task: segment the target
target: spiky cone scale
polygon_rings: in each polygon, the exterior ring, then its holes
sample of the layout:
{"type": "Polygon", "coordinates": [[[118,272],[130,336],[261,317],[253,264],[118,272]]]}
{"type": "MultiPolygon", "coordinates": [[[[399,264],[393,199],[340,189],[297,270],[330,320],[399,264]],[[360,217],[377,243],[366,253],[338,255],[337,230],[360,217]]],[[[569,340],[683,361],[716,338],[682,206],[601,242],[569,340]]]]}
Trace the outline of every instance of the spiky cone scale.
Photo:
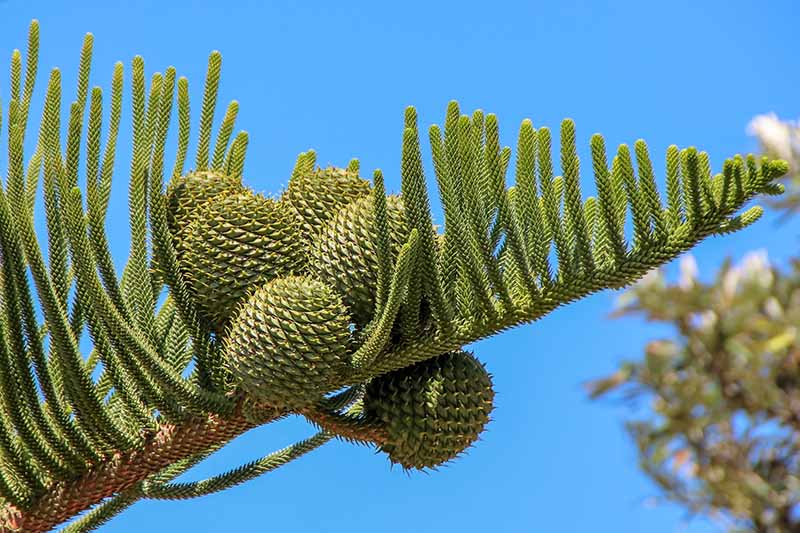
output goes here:
{"type": "Polygon", "coordinates": [[[471,353],[455,350],[405,368],[379,376],[368,384],[364,399],[364,408],[367,419],[383,425],[388,436],[385,442],[379,443],[379,449],[387,454],[391,462],[407,469],[433,468],[455,458],[476,441],[490,419],[494,395],[491,378],[485,368],[471,353]]]}
{"type": "Polygon", "coordinates": [[[217,331],[223,328],[237,305],[253,287],[276,278],[296,273],[304,267],[307,251],[301,237],[300,222],[293,210],[281,202],[248,192],[219,194],[199,210],[192,222],[179,233],[180,265],[184,273],[190,291],[203,315],[217,331]]]}
{"type": "Polygon", "coordinates": [[[316,169],[309,173],[302,173],[292,177],[280,200],[292,206],[297,212],[302,221],[303,235],[309,241],[318,233],[325,223],[333,217],[340,209],[358,199],[367,196],[371,190],[369,182],[359,177],[357,172],[334,167],[330,167],[323,169],[316,169]]]}
{"type": "Polygon", "coordinates": [[[340,385],[339,381],[349,364],[349,319],[347,311],[339,296],[323,282],[307,276],[290,276],[271,281],[257,288],[239,308],[225,335],[224,353],[227,367],[242,389],[256,401],[278,408],[299,409],[340,385]]]}
{"type": "MultiPolygon", "coordinates": [[[[377,288],[379,265],[376,251],[375,218],[373,197],[369,196],[355,201],[344,207],[324,226],[313,242],[309,254],[309,266],[312,273],[330,285],[338,292],[349,309],[353,320],[357,327],[363,327],[373,318],[377,288]]],[[[387,196],[387,219],[390,235],[392,253],[395,258],[410,233],[406,225],[403,203],[399,196],[387,196]]]]}
{"type": "Polygon", "coordinates": [[[177,177],[170,181],[166,190],[167,220],[169,228],[173,235],[177,235],[181,229],[187,226],[201,207],[219,194],[242,192],[246,190],[241,181],[241,177],[229,176],[219,172],[211,170],[193,172],[177,177]]]}

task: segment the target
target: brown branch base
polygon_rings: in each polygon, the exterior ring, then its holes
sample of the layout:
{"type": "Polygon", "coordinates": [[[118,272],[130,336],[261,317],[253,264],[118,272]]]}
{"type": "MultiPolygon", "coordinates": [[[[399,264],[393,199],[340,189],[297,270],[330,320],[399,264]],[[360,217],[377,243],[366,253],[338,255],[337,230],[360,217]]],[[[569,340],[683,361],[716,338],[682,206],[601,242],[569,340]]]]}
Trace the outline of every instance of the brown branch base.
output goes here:
{"type": "Polygon", "coordinates": [[[309,421],[323,429],[335,434],[340,438],[353,442],[380,445],[385,443],[389,438],[385,428],[376,423],[370,423],[358,418],[311,407],[300,411],[309,421]]]}
{"type": "MultiPolygon", "coordinates": [[[[0,533],[45,533],[104,500],[129,488],[178,460],[192,456],[225,443],[261,423],[237,413],[232,417],[223,419],[213,415],[208,418],[184,423],[180,425],[164,425],[139,448],[119,454],[76,479],[57,483],[47,492],[37,499],[31,508],[24,510],[17,509],[10,505],[0,511],[0,533]]],[[[275,415],[264,419],[265,424],[279,415],[275,415]]]]}

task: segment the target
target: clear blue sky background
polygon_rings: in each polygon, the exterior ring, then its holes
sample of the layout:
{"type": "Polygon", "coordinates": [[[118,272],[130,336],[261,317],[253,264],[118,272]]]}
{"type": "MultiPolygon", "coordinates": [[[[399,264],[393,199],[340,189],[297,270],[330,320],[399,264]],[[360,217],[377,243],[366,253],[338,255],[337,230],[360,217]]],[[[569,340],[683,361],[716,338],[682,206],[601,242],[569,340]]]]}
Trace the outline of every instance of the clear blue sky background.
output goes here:
{"type": "MultiPolygon", "coordinates": [[[[245,181],[257,190],[278,192],[285,184],[297,153],[316,148],[320,163],[343,165],[356,155],[365,170],[384,168],[390,187],[397,190],[403,108],[417,105],[422,126],[441,121],[447,101],[457,98],[467,112],[477,107],[499,114],[505,144],[512,144],[521,119],[556,128],[564,116],[576,119],[584,163],[590,134],[604,132],[609,146],[645,138],[660,169],[668,144],[696,145],[710,152],[715,169],[726,156],[756,148],[743,129],[754,114],[772,111],[790,119],[800,115],[797,27],[800,11],[796,1],[579,2],[575,1],[405,2],[107,1],[56,2],[7,0],[0,2],[0,53],[24,46],[28,22],[37,17],[42,23],[42,68],[62,67],[67,88],[74,87],[78,54],[84,31],[96,36],[93,83],[108,89],[113,62],[143,54],[149,74],[172,65],[189,78],[196,111],[208,52],[219,48],[224,58],[221,96],[241,102],[240,126],[251,134],[245,181]]],[[[495,377],[498,405],[486,436],[465,458],[435,474],[406,474],[366,448],[334,443],[272,474],[225,493],[190,502],[138,504],[102,530],[110,532],[226,531],[337,532],[515,532],[704,533],[715,529],[700,519],[681,530],[682,510],[669,505],[647,506],[655,488],[637,471],[635,451],[623,432],[621,406],[587,401],[581,383],[612,371],[622,358],[637,357],[647,339],[663,332],[632,320],[607,320],[615,294],[603,293],[561,310],[541,321],[474,346],[495,377]]],[[[704,242],[695,253],[706,276],[728,254],[739,258],[748,249],[765,246],[773,257],[784,258],[796,250],[798,228],[763,222],[744,234],[704,242]]],[[[300,420],[290,420],[248,433],[187,477],[213,474],[312,433],[300,420]]],[[[126,176],[128,151],[123,150],[115,183],[110,224],[115,255],[121,263],[127,251],[126,176]]],[[[590,173],[584,171],[584,183],[591,192],[590,173]]]]}

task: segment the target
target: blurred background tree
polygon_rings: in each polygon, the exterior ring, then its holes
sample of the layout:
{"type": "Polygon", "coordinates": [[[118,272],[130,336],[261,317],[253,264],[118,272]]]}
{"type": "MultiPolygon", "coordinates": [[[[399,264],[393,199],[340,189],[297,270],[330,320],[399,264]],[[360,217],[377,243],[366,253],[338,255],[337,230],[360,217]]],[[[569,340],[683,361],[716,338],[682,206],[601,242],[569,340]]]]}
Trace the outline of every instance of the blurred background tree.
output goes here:
{"type": "Polygon", "coordinates": [[[782,121],[773,113],[756,116],[750,123],[747,129],[748,133],[756,137],[764,154],[786,160],[790,165],[790,172],[785,178],[787,186],[787,193],[777,199],[766,200],[776,209],[784,210],[787,216],[795,214],[800,208],[800,121],[782,121]]]}
{"type": "MultiPolygon", "coordinates": [[[[784,533],[800,531],[800,252],[782,269],[769,263],[766,251],[756,251],[736,263],[728,260],[710,282],[699,280],[697,264],[691,256],[683,257],[678,281],[668,280],[664,269],[656,270],[620,296],[613,317],[635,316],[673,328],[673,336],[650,341],[641,360],[624,362],[616,373],[588,384],[593,399],[613,394],[631,407],[626,426],[635,443],[643,472],[656,483],[663,498],[679,503],[693,516],[707,516],[728,532],[784,533]]],[[[800,123],[780,120],[774,113],[753,118],[747,131],[758,139],[763,154],[788,160],[791,170],[786,179],[787,194],[770,205],[788,217],[800,211],[800,123]]]]}

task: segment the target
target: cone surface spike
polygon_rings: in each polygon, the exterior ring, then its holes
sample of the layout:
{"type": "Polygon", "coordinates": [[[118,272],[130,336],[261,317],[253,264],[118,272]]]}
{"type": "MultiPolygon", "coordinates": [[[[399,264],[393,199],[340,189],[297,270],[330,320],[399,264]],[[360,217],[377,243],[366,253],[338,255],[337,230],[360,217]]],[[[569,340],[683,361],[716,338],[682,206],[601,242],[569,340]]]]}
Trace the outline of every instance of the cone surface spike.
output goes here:
{"type": "Polygon", "coordinates": [[[275,200],[248,192],[219,194],[198,211],[193,221],[178,234],[182,270],[199,308],[216,330],[223,327],[239,302],[250,290],[264,282],[301,271],[305,261],[305,246],[301,238],[299,219],[289,207],[275,200]]]}
{"type": "Polygon", "coordinates": [[[358,199],[368,195],[370,191],[370,186],[369,182],[359,177],[357,172],[334,167],[330,167],[323,169],[316,169],[309,173],[302,173],[292,177],[281,199],[295,209],[302,220],[304,238],[310,240],[318,233],[325,223],[333,217],[340,209],[358,199]]]}
{"type": "Polygon", "coordinates": [[[472,354],[462,351],[454,351],[375,378],[369,383],[364,400],[366,417],[384,425],[388,435],[388,440],[380,445],[380,449],[388,455],[391,462],[409,469],[433,468],[455,458],[475,442],[488,422],[493,406],[494,393],[491,378],[482,364],[472,354]]]}
{"type": "Polygon", "coordinates": [[[232,320],[225,342],[225,353],[228,367],[243,390],[256,400],[277,407],[292,409],[302,407],[338,385],[337,379],[348,364],[349,318],[340,297],[324,283],[306,276],[291,276],[271,281],[256,289],[238,309],[236,317],[232,320]]]}
{"type": "MultiPolygon", "coordinates": [[[[309,263],[311,272],[329,284],[341,295],[343,300],[350,310],[353,321],[360,328],[373,318],[377,288],[379,267],[376,251],[376,236],[374,230],[374,203],[371,197],[364,197],[344,207],[324,226],[311,247],[309,263]]],[[[395,257],[408,237],[402,200],[396,196],[388,196],[387,201],[387,212],[392,251],[395,257]]]]}

